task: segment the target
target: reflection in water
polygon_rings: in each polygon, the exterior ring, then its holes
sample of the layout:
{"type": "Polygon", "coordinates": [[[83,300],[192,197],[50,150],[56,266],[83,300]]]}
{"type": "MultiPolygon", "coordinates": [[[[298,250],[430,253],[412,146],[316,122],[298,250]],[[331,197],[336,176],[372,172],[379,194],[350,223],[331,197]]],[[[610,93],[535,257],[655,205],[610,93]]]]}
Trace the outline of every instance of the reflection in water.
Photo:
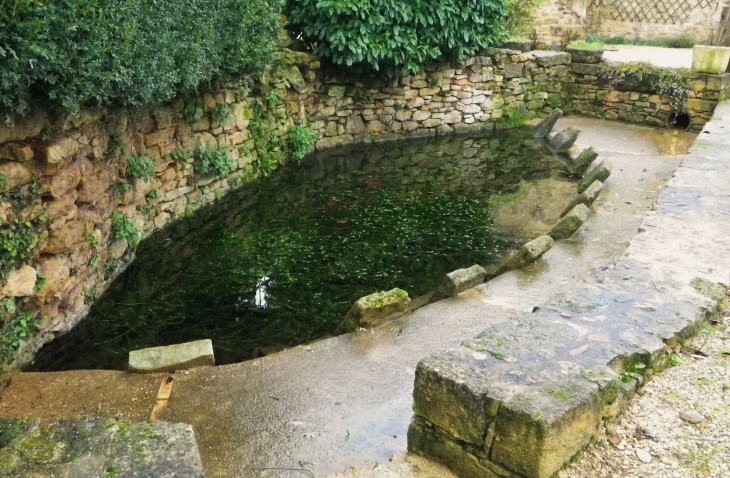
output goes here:
{"type": "Polygon", "coordinates": [[[550,177],[554,159],[530,138],[527,128],[487,136],[444,138],[353,147],[310,156],[301,163],[284,166],[270,176],[247,184],[221,201],[141,243],[135,262],[93,306],[88,318],[70,332],[44,347],[36,358],[35,369],[124,368],[129,350],[209,338],[213,341],[217,363],[238,362],[333,334],[354,300],[376,291],[400,287],[415,297],[433,290],[447,272],[476,264],[489,264],[513,244],[528,238],[515,233],[523,222],[536,222],[534,214],[504,212],[531,197],[546,197],[519,186],[524,179],[550,177]]]}

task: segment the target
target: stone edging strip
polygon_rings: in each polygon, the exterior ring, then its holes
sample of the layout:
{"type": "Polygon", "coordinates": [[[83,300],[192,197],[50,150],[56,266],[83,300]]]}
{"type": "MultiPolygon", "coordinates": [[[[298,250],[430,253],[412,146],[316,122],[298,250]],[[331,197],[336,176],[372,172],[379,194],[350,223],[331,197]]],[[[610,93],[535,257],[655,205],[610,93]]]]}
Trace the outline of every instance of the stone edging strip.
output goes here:
{"type": "Polygon", "coordinates": [[[422,359],[417,367],[414,394],[414,417],[408,435],[409,450],[442,462],[462,477],[509,477],[548,478],[558,471],[595,437],[603,423],[619,414],[630,396],[650,377],[668,366],[674,347],[694,334],[716,311],[724,307],[730,267],[730,197],[725,180],[730,169],[730,102],[726,101],[719,106],[639,230],[623,257],[600,277],[589,278],[533,312],[493,326],[458,348],[437,353],[422,359]]]}

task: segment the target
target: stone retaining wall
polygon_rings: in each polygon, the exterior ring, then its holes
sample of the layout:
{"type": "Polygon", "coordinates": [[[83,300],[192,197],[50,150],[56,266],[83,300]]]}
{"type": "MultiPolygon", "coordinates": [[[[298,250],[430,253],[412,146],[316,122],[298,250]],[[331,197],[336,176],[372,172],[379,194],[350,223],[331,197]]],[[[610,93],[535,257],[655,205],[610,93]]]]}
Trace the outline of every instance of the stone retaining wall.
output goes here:
{"type": "Polygon", "coordinates": [[[282,48],[273,67],[256,81],[248,80],[215,88],[200,96],[180,98],[159,107],[133,110],[90,109],[75,117],[57,117],[38,109],[23,118],[9,116],[0,127],[0,184],[3,190],[0,212],[5,249],[0,258],[5,277],[0,282],[0,317],[4,320],[0,350],[0,369],[11,370],[28,361],[43,343],[74,326],[115,277],[133,260],[136,230],[144,238],[174,221],[218,200],[223,194],[288,160],[285,154],[275,155],[285,149],[289,130],[295,124],[314,130],[318,150],[342,144],[477,130],[550,111],[544,102],[548,95],[541,84],[559,90],[568,74],[570,57],[563,53],[524,54],[507,50],[492,50],[458,63],[429,64],[422,73],[391,80],[360,75],[344,76],[342,71],[325,69],[311,54],[282,48]],[[196,173],[196,151],[227,151],[234,160],[232,170],[222,175],[196,173]],[[154,171],[148,180],[130,177],[129,157],[142,154],[154,161],[154,171]]]}
{"type": "Polygon", "coordinates": [[[724,183],[730,167],[730,139],[724,131],[730,126],[730,102],[722,102],[660,197],[652,213],[645,218],[639,232],[620,259],[602,275],[588,279],[531,312],[490,327],[457,348],[433,354],[418,362],[414,392],[414,417],[408,435],[409,449],[445,464],[461,477],[508,477],[547,478],[555,474],[601,432],[602,426],[612,422],[633,394],[655,373],[669,366],[671,355],[713,315],[724,311],[730,274],[730,220],[725,213],[730,203],[724,183]]]}
{"type": "MultiPolygon", "coordinates": [[[[607,64],[602,62],[597,55],[573,55],[573,61],[570,66],[572,82],[569,88],[565,88],[563,96],[569,100],[569,110],[578,114],[662,127],[668,126],[669,117],[674,111],[671,97],[661,96],[653,86],[630,76],[623,80],[609,77],[610,73],[607,69],[607,64]]],[[[690,89],[686,103],[686,112],[690,118],[692,131],[701,131],[704,125],[711,117],[718,102],[730,97],[730,73],[718,74],[692,73],[688,74],[690,89]]]]}

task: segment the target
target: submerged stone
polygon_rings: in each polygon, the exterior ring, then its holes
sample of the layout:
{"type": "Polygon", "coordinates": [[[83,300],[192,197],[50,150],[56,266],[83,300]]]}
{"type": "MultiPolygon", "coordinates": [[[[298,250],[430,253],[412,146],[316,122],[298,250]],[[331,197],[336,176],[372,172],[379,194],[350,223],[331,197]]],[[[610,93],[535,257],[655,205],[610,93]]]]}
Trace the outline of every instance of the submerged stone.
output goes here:
{"type": "Polygon", "coordinates": [[[410,300],[407,292],[397,288],[387,291],[382,291],[360,298],[355,302],[343,321],[340,328],[346,331],[353,331],[360,327],[365,328],[375,327],[388,320],[396,317],[407,310],[410,300]]]}
{"type": "Polygon", "coordinates": [[[550,139],[549,146],[555,153],[565,153],[571,148],[582,131],[576,127],[569,127],[559,132],[550,139]]]}
{"type": "Polygon", "coordinates": [[[513,254],[512,254],[498,270],[499,273],[523,267],[535,261],[553,247],[555,241],[549,236],[541,236],[523,245],[513,254]]]}
{"type": "Polygon", "coordinates": [[[435,301],[450,297],[456,296],[462,292],[484,282],[487,272],[481,265],[475,265],[468,268],[457,270],[447,274],[442,283],[433,295],[431,301],[435,301]]]}
{"type": "Polygon", "coordinates": [[[595,180],[564,209],[560,216],[562,218],[571,210],[576,206],[580,204],[590,207],[597,198],[603,186],[602,181],[595,180]]]}
{"type": "Polygon", "coordinates": [[[204,366],[214,366],[215,362],[212,344],[211,340],[207,339],[180,344],[150,348],[129,352],[129,371],[142,373],[169,372],[204,366]]]}
{"type": "Polygon", "coordinates": [[[556,123],[563,113],[559,108],[554,108],[548,116],[541,121],[536,127],[534,137],[536,139],[541,139],[546,137],[552,130],[556,123]]]}
{"type": "Polygon", "coordinates": [[[555,240],[566,239],[575,233],[589,217],[590,211],[586,205],[582,204],[578,204],[571,209],[549,232],[549,236],[555,240]]]}

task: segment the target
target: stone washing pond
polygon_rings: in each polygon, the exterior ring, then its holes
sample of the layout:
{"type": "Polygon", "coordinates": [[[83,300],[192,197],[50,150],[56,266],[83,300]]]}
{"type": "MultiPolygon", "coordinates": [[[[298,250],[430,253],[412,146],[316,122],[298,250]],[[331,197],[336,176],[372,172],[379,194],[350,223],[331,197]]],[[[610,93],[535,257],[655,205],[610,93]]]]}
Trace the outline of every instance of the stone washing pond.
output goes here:
{"type": "Polygon", "coordinates": [[[492,134],[420,139],[346,147],[315,154],[250,183],[143,242],[137,252],[137,259],[94,304],[87,318],[74,329],[43,347],[26,371],[51,371],[81,369],[126,369],[128,351],[211,338],[218,364],[236,363],[340,333],[341,322],[354,301],[375,291],[402,288],[415,300],[435,289],[448,272],[475,264],[492,265],[512,249],[547,231],[576,193],[576,182],[556,171],[559,161],[540,143],[533,139],[533,127],[521,127],[492,134]]]}

